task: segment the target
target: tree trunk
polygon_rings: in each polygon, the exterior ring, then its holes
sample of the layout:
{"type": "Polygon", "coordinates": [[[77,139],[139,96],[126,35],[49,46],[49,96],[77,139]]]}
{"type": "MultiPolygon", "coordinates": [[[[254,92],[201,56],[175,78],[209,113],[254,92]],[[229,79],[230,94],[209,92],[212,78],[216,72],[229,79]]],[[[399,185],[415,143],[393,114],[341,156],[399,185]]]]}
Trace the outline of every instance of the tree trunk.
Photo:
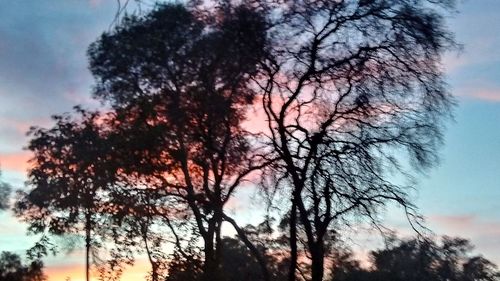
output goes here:
{"type": "Polygon", "coordinates": [[[218,281],[217,270],[217,264],[215,254],[214,243],[213,238],[213,233],[211,233],[204,237],[204,254],[205,258],[203,268],[203,281],[218,281]]]}
{"type": "Polygon", "coordinates": [[[321,240],[313,244],[315,245],[310,249],[311,259],[311,281],[321,281],[323,280],[324,270],[324,249],[323,240],[322,242],[321,240]]]}
{"type": "Polygon", "coordinates": [[[297,220],[297,212],[296,208],[295,197],[292,201],[292,206],[290,216],[290,223],[289,221],[290,232],[289,230],[290,235],[289,239],[290,243],[290,262],[288,276],[288,281],[295,281],[296,277],[295,274],[297,263],[297,228],[296,230],[297,224],[296,226],[297,220]]]}
{"type": "Polygon", "coordinates": [[[91,239],[91,226],[92,228],[91,221],[91,213],[87,211],[86,218],[85,228],[86,232],[85,242],[86,252],[86,265],[85,263],[86,269],[86,281],[90,281],[90,259],[91,239]]]}
{"type": "Polygon", "coordinates": [[[149,247],[149,245],[147,239],[147,231],[143,232],[143,238],[145,245],[146,251],[149,261],[151,265],[151,273],[152,281],[158,281],[158,274],[157,265],[152,256],[151,250],[149,247]]]}
{"type": "Polygon", "coordinates": [[[222,217],[219,212],[217,220],[217,225],[215,229],[215,241],[214,254],[215,268],[218,279],[218,280],[223,278],[221,271],[222,262],[223,256],[223,244],[221,235],[222,217]]]}

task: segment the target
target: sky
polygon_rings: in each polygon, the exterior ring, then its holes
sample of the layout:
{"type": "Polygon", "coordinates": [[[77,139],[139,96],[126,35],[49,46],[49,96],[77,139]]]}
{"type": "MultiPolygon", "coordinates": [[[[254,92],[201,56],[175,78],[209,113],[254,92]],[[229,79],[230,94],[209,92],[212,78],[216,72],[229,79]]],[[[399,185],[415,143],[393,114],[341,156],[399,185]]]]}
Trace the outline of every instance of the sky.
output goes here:
{"type": "MultiPolygon", "coordinates": [[[[419,183],[415,201],[422,213],[426,216],[427,226],[437,234],[469,238],[476,247],[476,251],[500,265],[500,0],[466,0],[459,1],[458,12],[448,18],[448,25],[464,48],[459,52],[449,53],[444,57],[443,64],[451,91],[458,100],[454,121],[449,123],[445,136],[445,144],[440,152],[442,160],[439,166],[418,177],[419,183]]],[[[92,78],[87,68],[86,49],[101,33],[109,28],[117,8],[115,0],[17,0],[13,1],[0,1],[0,168],[2,172],[1,180],[9,183],[15,188],[23,188],[29,155],[24,149],[28,140],[26,133],[31,126],[49,126],[51,115],[70,111],[74,105],[81,104],[87,107],[95,107],[99,104],[91,99],[92,78]]],[[[26,228],[7,212],[0,214],[0,251],[7,250],[21,254],[32,245],[36,238],[26,236],[26,228]]],[[[84,270],[82,253],[77,250],[67,255],[63,253],[55,257],[49,257],[46,261],[50,281],[58,281],[70,276],[73,281],[83,280],[84,270]]],[[[409,228],[401,213],[387,212],[386,221],[403,232],[409,228]]],[[[147,265],[140,262],[135,268],[127,273],[125,280],[141,280],[147,265]]],[[[242,218],[251,221],[253,216],[242,208],[242,218]]]]}

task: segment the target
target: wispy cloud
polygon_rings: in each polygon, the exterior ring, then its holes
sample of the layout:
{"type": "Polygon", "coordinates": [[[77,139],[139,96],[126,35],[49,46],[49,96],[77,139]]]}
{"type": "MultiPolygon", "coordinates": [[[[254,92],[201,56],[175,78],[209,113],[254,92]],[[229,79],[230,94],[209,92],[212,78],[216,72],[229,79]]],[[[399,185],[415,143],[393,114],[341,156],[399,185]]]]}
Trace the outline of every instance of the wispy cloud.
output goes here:
{"type": "Polygon", "coordinates": [[[18,152],[16,153],[6,153],[0,154],[0,166],[2,170],[4,170],[16,172],[25,172],[29,166],[28,160],[31,158],[31,154],[28,152],[18,152]]]}
{"type": "Polygon", "coordinates": [[[500,102],[500,89],[482,89],[484,90],[479,90],[473,93],[472,96],[473,97],[482,100],[494,102],[500,102]]]}
{"type": "Polygon", "coordinates": [[[470,214],[463,214],[461,215],[433,215],[428,217],[429,224],[438,234],[464,237],[470,239],[475,246],[476,246],[477,252],[482,254],[487,258],[498,264],[500,263],[500,254],[498,250],[500,246],[500,220],[486,219],[476,215],[470,214]]]}
{"type": "Polygon", "coordinates": [[[428,217],[429,222],[433,223],[441,229],[446,229],[450,230],[450,233],[461,233],[464,235],[474,236],[481,235],[500,235],[500,221],[496,221],[486,220],[481,218],[476,215],[433,215],[428,217]]]}
{"type": "Polygon", "coordinates": [[[488,102],[494,102],[492,103],[500,102],[500,85],[495,85],[488,81],[474,81],[461,85],[459,88],[455,89],[454,93],[457,97],[462,98],[466,100],[478,100],[488,102]]]}

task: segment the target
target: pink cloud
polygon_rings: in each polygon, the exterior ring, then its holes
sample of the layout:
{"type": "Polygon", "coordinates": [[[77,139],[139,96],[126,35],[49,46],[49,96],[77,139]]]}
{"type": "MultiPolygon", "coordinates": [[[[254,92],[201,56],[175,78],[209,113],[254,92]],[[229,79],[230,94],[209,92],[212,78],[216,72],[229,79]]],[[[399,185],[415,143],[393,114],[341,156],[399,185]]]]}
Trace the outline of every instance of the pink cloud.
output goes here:
{"type": "Polygon", "coordinates": [[[19,172],[24,172],[28,169],[29,165],[28,161],[31,157],[31,153],[27,152],[20,152],[16,153],[1,153],[0,156],[0,168],[3,170],[7,170],[19,172]]]}
{"type": "Polygon", "coordinates": [[[500,89],[482,89],[484,90],[479,90],[473,93],[472,96],[473,97],[482,100],[494,102],[500,102],[500,89]]]}
{"type": "Polygon", "coordinates": [[[481,236],[500,235],[500,221],[489,221],[478,217],[474,215],[433,215],[428,217],[429,222],[433,225],[439,228],[439,230],[447,230],[450,234],[457,233],[461,235],[474,236],[481,236]]]}
{"type": "Polygon", "coordinates": [[[495,263],[500,265],[500,220],[488,220],[475,215],[434,215],[428,217],[430,227],[442,235],[456,236],[471,239],[472,244],[476,246],[476,253],[481,254],[495,263]]]}
{"type": "Polygon", "coordinates": [[[0,117],[0,124],[2,124],[2,127],[6,128],[10,128],[14,129],[15,132],[24,134],[28,131],[31,125],[31,123],[24,121],[13,119],[12,118],[0,117]]]}
{"type": "Polygon", "coordinates": [[[496,85],[490,82],[483,79],[475,79],[469,82],[468,82],[463,86],[453,91],[455,95],[462,98],[480,100],[490,102],[500,102],[500,88],[496,85]]]}
{"type": "Polygon", "coordinates": [[[92,8],[95,8],[101,5],[104,2],[101,0],[89,0],[88,2],[92,8]]]}

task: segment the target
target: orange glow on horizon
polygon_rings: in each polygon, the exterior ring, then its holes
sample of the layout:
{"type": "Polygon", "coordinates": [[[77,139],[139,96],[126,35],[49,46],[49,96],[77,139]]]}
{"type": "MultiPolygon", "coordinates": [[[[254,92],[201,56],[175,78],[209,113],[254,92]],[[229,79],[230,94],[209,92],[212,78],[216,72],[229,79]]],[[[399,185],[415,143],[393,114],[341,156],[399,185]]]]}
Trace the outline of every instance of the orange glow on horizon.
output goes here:
{"type": "MultiPolygon", "coordinates": [[[[73,281],[85,281],[85,266],[83,262],[84,259],[82,255],[82,264],[58,265],[46,266],[45,273],[48,277],[47,281],[64,281],[68,280],[73,281]]],[[[135,265],[131,267],[127,267],[124,272],[120,280],[123,281],[131,281],[144,280],[150,269],[150,267],[146,260],[137,260],[135,265]]],[[[94,269],[91,274],[90,281],[98,281],[98,274],[94,269]]]]}

